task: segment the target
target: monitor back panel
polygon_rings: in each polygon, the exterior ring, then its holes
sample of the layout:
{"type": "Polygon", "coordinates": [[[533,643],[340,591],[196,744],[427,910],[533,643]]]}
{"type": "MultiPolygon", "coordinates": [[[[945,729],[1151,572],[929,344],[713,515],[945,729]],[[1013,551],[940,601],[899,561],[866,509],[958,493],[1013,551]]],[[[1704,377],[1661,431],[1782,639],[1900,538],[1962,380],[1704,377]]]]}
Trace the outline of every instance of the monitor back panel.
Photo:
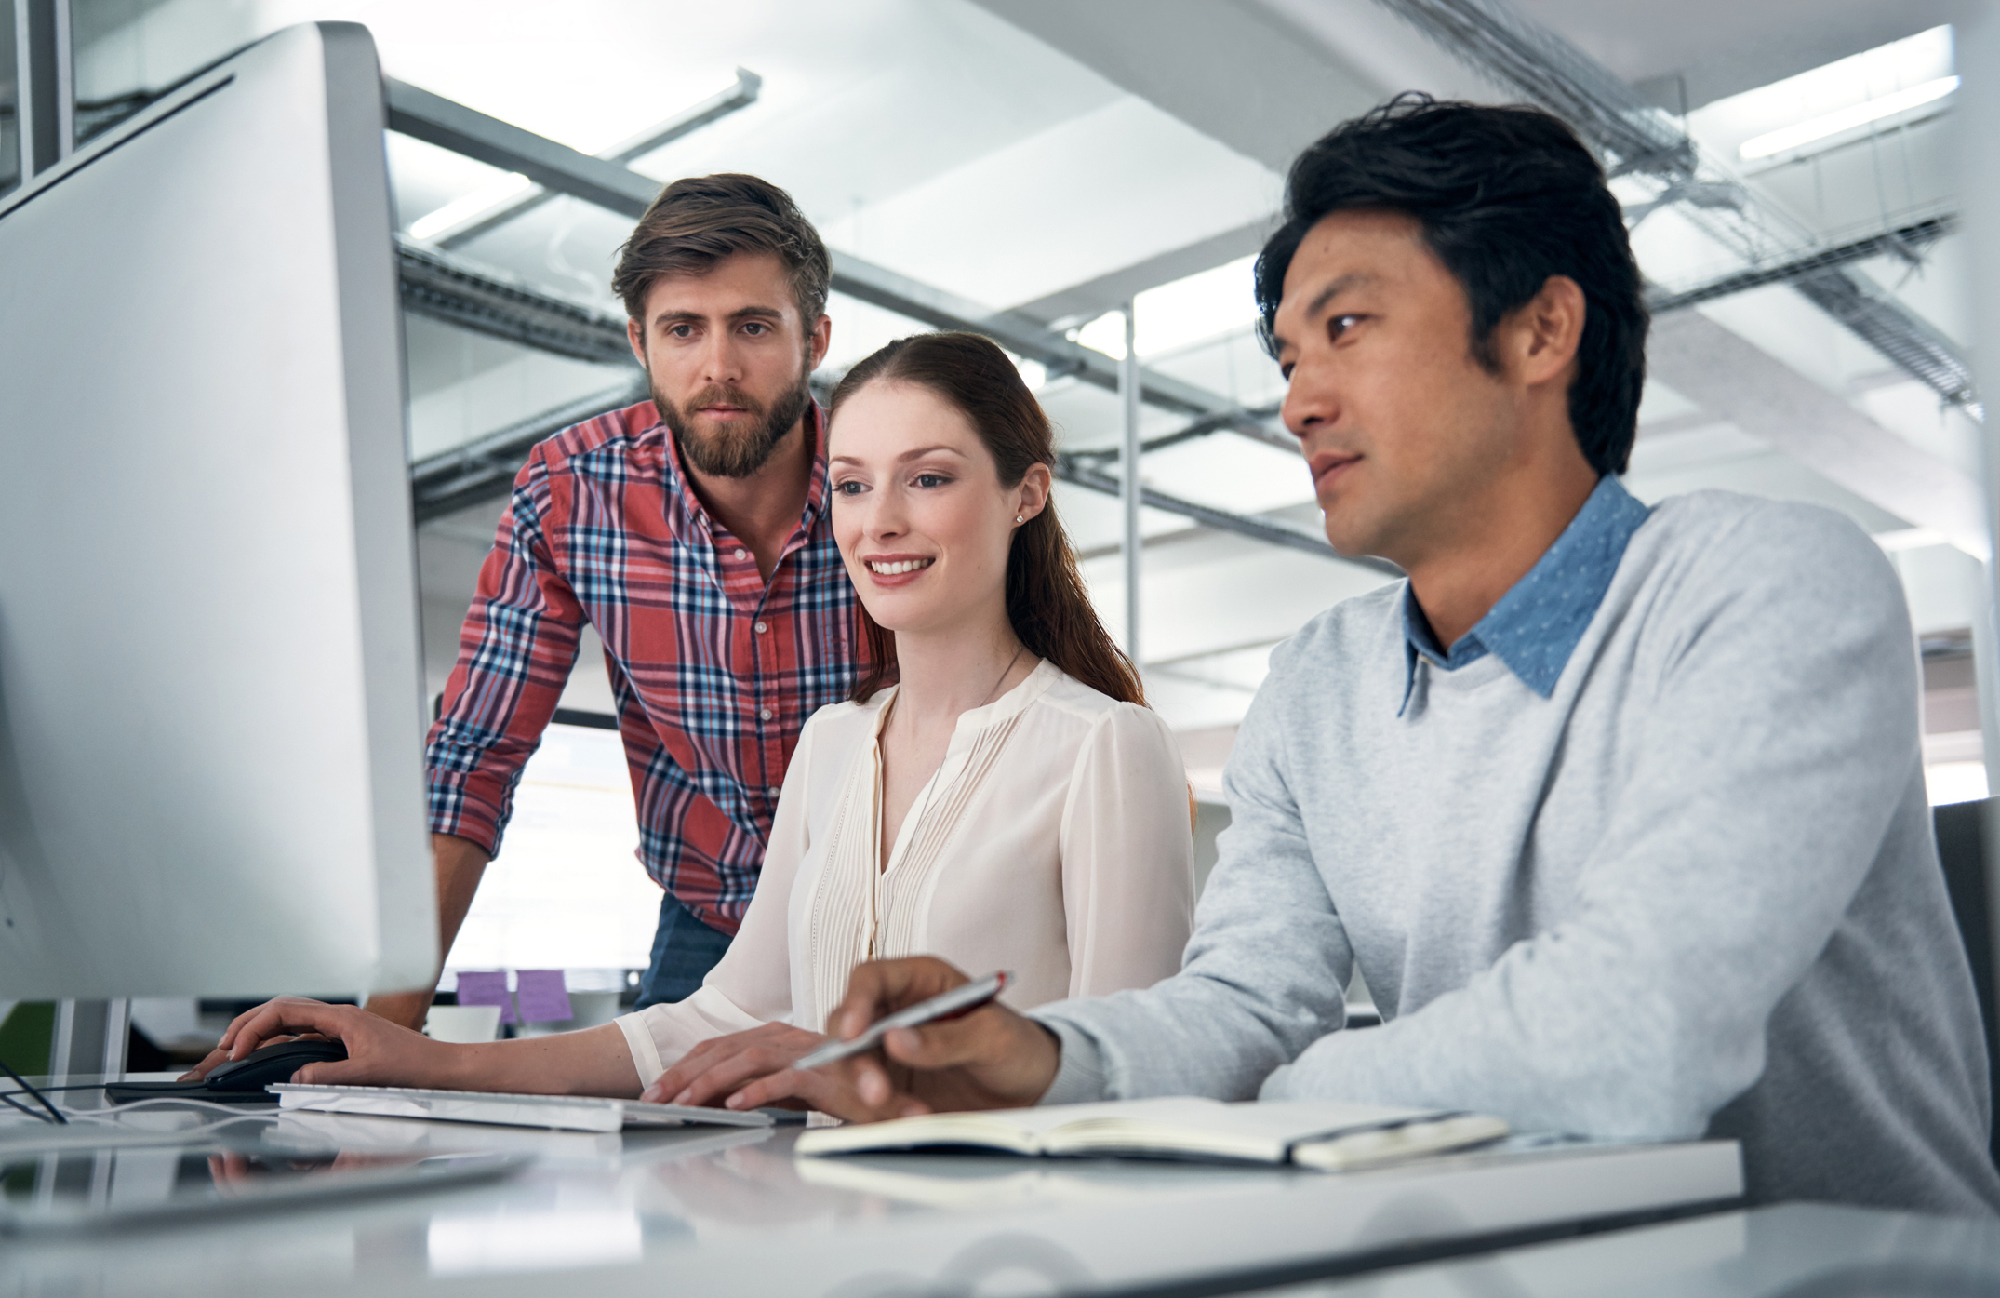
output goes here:
{"type": "Polygon", "coordinates": [[[423,713],[396,292],[379,71],[364,28],[314,23],[286,30],[202,76],[0,205],[0,556],[0,997],[344,992],[428,982],[435,965],[435,910],[422,803],[423,713]]]}

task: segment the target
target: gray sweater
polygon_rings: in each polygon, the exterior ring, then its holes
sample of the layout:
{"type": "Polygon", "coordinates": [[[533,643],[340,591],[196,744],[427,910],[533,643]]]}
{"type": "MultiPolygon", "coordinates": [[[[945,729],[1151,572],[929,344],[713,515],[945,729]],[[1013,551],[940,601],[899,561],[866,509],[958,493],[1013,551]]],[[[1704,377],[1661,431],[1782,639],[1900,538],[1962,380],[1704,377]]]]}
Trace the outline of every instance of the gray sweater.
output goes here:
{"type": "Polygon", "coordinates": [[[1224,776],[1232,814],[1180,973],[1150,989],[1063,1003],[1036,1012],[1062,1039],[1062,1068],[1046,1102],[1175,1094],[1341,1099],[1482,1110],[1526,1128],[1635,1139],[1739,1138],[1753,1200],[1804,1199],[1971,1214],[2000,1208],[2000,1181],[1989,1158],[1989,1073],[1972,984],[1937,862],[1920,759],[1917,666],[1901,587],[1878,549],[1848,521],[1824,510],[1706,491],[1662,503],[1632,537],[1602,602],[1545,699],[1491,655],[1449,673],[1420,661],[1409,699],[1401,583],[1328,610],[1276,652],[1224,776]],[[1383,1027],[1343,1032],[1343,990],[1358,965],[1383,1014],[1383,1027]]]}

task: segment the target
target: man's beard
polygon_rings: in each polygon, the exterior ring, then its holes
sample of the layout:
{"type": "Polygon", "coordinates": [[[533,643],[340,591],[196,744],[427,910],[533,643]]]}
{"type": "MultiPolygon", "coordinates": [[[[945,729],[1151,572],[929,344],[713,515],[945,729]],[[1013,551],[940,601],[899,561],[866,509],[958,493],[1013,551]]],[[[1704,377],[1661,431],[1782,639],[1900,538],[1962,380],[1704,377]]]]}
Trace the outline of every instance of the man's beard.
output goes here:
{"type": "Polygon", "coordinates": [[[732,385],[709,385],[692,394],[686,408],[696,410],[712,405],[729,405],[745,410],[746,416],[706,436],[695,433],[685,412],[662,393],[657,383],[650,383],[653,400],[662,418],[674,434],[681,455],[695,471],[712,476],[736,478],[748,477],[762,468],[811,403],[810,387],[803,372],[795,386],[780,396],[768,409],[732,385]]]}

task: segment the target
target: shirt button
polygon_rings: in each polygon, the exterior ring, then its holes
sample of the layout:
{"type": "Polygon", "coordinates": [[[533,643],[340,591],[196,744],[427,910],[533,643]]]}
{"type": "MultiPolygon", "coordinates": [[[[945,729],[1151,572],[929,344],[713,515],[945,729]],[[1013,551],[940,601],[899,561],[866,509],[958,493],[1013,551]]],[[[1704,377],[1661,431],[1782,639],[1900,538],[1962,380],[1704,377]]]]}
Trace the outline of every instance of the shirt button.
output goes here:
{"type": "Polygon", "coordinates": [[[760,720],[769,722],[773,716],[772,710],[768,708],[761,708],[758,714],[760,720]]]}
{"type": "Polygon", "coordinates": [[[775,799],[780,797],[781,789],[777,786],[769,786],[766,790],[767,795],[771,798],[775,799]]]}
{"type": "Polygon", "coordinates": [[[769,629],[767,622],[761,620],[754,623],[753,628],[756,634],[762,635],[767,633],[769,629]]]}
{"type": "Polygon", "coordinates": [[[737,560],[742,560],[748,557],[746,549],[739,547],[734,552],[733,557],[737,560]]]}

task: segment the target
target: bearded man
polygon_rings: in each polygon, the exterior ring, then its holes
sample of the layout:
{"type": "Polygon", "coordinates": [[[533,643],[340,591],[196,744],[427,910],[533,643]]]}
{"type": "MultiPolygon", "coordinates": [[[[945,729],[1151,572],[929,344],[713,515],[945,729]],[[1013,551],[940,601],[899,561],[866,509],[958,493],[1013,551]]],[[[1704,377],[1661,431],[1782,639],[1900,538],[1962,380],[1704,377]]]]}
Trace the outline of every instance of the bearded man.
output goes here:
{"type": "MultiPolygon", "coordinates": [[[[850,693],[861,653],[856,601],[829,528],[824,421],[806,381],[828,350],[830,259],[817,233],[782,189],[746,174],[677,180],[653,203],[622,250],[612,285],[626,305],[631,346],[647,374],[653,400],[587,420],[538,443],[518,475],[462,631],[460,653],[426,749],[442,952],[449,950],[510,815],[513,785],[557,706],[587,621],[601,637],[638,809],[641,860],[665,893],[640,1005],[685,998],[728,947],[757,881],[785,769],[806,718],[850,693]]],[[[369,1009],[408,1026],[420,1026],[432,994],[427,990],[371,998],[369,1009]]]]}

